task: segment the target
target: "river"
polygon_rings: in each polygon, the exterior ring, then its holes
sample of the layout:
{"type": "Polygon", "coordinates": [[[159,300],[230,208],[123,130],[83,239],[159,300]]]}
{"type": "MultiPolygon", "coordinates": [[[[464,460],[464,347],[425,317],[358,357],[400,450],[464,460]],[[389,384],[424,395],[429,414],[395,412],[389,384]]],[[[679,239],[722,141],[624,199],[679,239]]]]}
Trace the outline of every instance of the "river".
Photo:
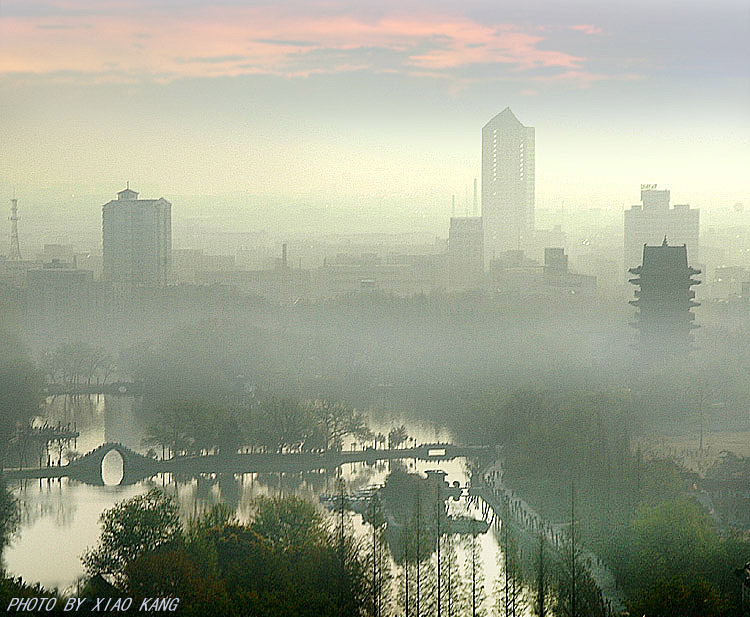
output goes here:
{"type": "MultiPolygon", "coordinates": [[[[167,474],[129,486],[117,486],[122,473],[122,461],[116,453],[111,453],[103,462],[103,476],[108,485],[101,487],[91,486],[66,479],[17,482],[11,486],[21,508],[21,524],[19,532],[5,552],[4,561],[8,574],[21,577],[29,583],[38,582],[45,587],[71,591],[84,573],[80,556],[97,542],[100,530],[98,520],[103,511],[120,501],[147,491],[151,486],[163,486],[178,498],[182,513],[186,518],[221,500],[236,506],[240,519],[248,516],[251,498],[261,495],[295,494],[317,501],[320,494],[335,490],[334,476],[323,473],[287,474],[246,474],[229,477],[197,478],[176,484],[167,474]]],[[[128,396],[82,395],[49,397],[39,420],[53,425],[74,423],[80,434],[75,444],[69,444],[82,455],[107,441],[116,441],[143,453],[141,442],[146,428],[139,424],[135,410],[138,401],[128,396]]],[[[361,463],[346,465],[343,472],[348,489],[383,483],[389,471],[388,462],[373,465],[361,463]]],[[[447,473],[446,481],[466,485],[468,473],[463,459],[442,462],[404,461],[410,471],[424,472],[430,469],[440,469],[447,473]]],[[[497,572],[498,545],[491,532],[482,536],[482,555],[489,597],[497,572]]],[[[408,433],[419,443],[450,440],[450,434],[407,422],[408,433]]],[[[395,424],[406,423],[399,420],[392,423],[371,422],[372,429],[386,433],[395,424]]],[[[360,517],[352,515],[355,532],[365,534],[367,530],[360,517]]],[[[55,464],[61,454],[53,447],[50,457],[55,464]]],[[[449,506],[455,511],[466,508],[465,504],[453,503],[449,506]]],[[[62,464],[66,462],[63,451],[62,464]]]]}

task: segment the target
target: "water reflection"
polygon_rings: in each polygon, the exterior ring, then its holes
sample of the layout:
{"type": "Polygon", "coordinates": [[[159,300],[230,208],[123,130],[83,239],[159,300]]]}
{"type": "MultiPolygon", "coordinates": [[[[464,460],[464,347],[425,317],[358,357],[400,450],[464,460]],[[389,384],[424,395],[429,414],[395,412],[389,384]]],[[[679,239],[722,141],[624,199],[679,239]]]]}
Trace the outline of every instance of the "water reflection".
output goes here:
{"type": "MultiPolygon", "coordinates": [[[[97,542],[100,530],[98,520],[102,512],[118,502],[158,486],[176,496],[185,520],[195,516],[217,503],[223,502],[232,505],[241,521],[249,519],[253,499],[258,496],[297,495],[316,502],[321,494],[336,491],[336,471],[308,471],[297,473],[206,474],[199,477],[176,477],[171,474],[163,474],[130,486],[118,486],[122,473],[122,459],[118,453],[112,452],[105,457],[102,470],[106,486],[98,487],[86,485],[67,479],[18,482],[13,488],[22,508],[22,522],[19,536],[6,551],[5,560],[8,571],[29,581],[63,589],[72,585],[83,572],[80,556],[97,542]],[[52,554],[54,559],[39,559],[52,554]]],[[[107,441],[117,441],[137,451],[144,452],[141,442],[144,432],[138,420],[138,401],[132,397],[102,395],[49,397],[42,418],[49,423],[74,422],[80,434],[74,448],[82,455],[107,441]]],[[[346,465],[341,471],[348,491],[355,491],[373,484],[383,484],[395,465],[385,460],[373,464],[357,463],[346,465]]],[[[458,460],[431,462],[409,460],[402,463],[405,470],[422,474],[429,470],[441,469],[449,483],[458,482],[463,486],[469,478],[463,462],[458,460]]],[[[496,559],[496,544],[488,533],[482,540],[487,580],[492,580],[496,559]]],[[[449,436],[411,426],[408,431],[421,442],[447,440],[449,436]]],[[[354,530],[364,537],[371,528],[358,516],[351,516],[354,530]]],[[[388,432],[388,426],[373,429],[388,432]]]]}
{"type": "Polygon", "coordinates": [[[110,450],[104,457],[102,461],[102,479],[105,486],[115,486],[120,484],[124,476],[124,463],[121,454],[116,450],[110,450]]]}

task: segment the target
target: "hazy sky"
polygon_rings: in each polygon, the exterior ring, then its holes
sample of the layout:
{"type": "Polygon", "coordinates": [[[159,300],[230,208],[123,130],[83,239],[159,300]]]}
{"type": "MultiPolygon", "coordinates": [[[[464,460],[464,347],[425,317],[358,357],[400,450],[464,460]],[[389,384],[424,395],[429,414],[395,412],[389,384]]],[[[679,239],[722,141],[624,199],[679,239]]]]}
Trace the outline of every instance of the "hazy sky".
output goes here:
{"type": "Polygon", "coordinates": [[[0,0],[0,199],[5,204],[12,186],[29,198],[51,192],[101,194],[100,205],[128,180],[146,196],[246,193],[321,199],[404,193],[448,204],[452,192],[462,201],[480,169],[481,126],[508,105],[524,124],[536,127],[537,207],[629,205],[636,202],[641,181],[672,189],[673,200],[702,207],[750,201],[750,4],[744,0],[620,2],[385,0],[362,2],[283,0],[278,2],[177,0],[0,0]]]}

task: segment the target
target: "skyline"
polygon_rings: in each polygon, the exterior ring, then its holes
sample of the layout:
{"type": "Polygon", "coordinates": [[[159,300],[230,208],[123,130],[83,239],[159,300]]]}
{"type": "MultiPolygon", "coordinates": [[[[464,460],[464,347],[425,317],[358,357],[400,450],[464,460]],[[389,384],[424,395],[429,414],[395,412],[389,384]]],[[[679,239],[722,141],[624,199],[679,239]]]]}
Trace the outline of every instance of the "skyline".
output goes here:
{"type": "Polygon", "coordinates": [[[656,6],[576,4],[565,9],[544,2],[502,10],[482,2],[470,2],[459,10],[448,3],[386,3],[376,8],[359,3],[285,3],[280,5],[192,2],[4,2],[0,10],[0,130],[6,137],[0,156],[0,200],[8,200],[15,185],[24,216],[35,211],[49,221],[84,207],[73,195],[98,195],[93,207],[131,181],[142,193],[170,199],[181,216],[252,217],[249,195],[284,216],[284,208],[323,208],[328,201],[356,214],[362,203],[381,203],[374,218],[400,217],[403,211],[423,209],[428,217],[447,217],[453,193],[461,210],[471,199],[473,178],[481,178],[481,126],[509,106],[525,125],[536,127],[537,209],[626,208],[637,202],[637,187],[646,181],[671,190],[675,201],[703,209],[750,205],[750,60],[750,9],[739,2],[724,2],[712,8],[663,1],[656,6]],[[214,211],[207,203],[211,195],[223,195],[214,211]]]}

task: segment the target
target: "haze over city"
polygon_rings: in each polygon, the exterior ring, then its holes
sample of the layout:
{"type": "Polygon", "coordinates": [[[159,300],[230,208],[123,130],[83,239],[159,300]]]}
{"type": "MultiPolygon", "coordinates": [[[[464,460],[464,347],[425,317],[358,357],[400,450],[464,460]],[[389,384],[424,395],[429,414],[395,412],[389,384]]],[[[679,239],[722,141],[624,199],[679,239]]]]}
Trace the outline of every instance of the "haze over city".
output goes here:
{"type": "Polygon", "coordinates": [[[144,193],[165,195],[179,205],[174,217],[220,217],[222,224],[250,229],[280,224],[294,229],[300,207],[340,209],[341,215],[326,231],[399,231],[402,223],[433,233],[441,232],[454,193],[462,209],[480,172],[480,126],[507,105],[526,123],[537,128],[537,208],[622,208],[637,199],[637,184],[654,181],[671,188],[676,199],[705,210],[750,203],[748,176],[750,133],[747,46],[748,4],[734,0],[715,3],[528,3],[514,7],[477,2],[336,3],[150,2],[4,2],[0,10],[0,129],[6,145],[0,153],[0,189],[7,200],[14,186],[28,207],[24,214],[28,231],[46,226],[60,234],[66,218],[83,224],[98,202],[130,180],[144,193]],[[350,223],[364,207],[370,217],[350,223]]]}
{"type": "Polygon", "coordinates": [[[172,612],[185,615],[359,617],[750,617],[750,7],[747,2],[489,2],[406,1],[0,0],[0,213],[0,296],[0,610],[45,614],[119,612],[172,612]]]}

